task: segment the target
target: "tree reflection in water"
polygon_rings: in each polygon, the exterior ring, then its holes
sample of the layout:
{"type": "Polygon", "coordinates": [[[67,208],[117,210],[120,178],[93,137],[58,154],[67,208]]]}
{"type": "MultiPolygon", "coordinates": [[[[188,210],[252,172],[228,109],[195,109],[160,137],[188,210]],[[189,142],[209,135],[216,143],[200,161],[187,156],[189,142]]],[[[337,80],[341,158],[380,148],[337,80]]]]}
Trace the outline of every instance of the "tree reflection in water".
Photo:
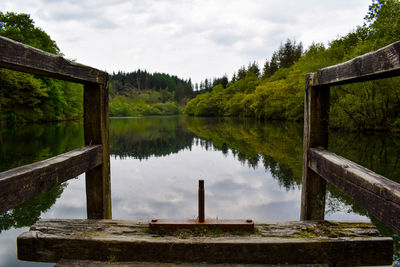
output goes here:
{"type": "MultiPolygon", "coordinates": [[[[118,118],[110,119],[110,154],[116,158],[126,158],[130,157],[141,160],[146,160],[152,157],[163,157],[199,146],[206,150],[220,151],[224,155],[232,154],[242,165],[253,169],[262,165],[285,191],[299,190],[301,186],[302,164],[302,138],[303,128],[301,123],[263,122],[248,118],[207,118],[176,116],[168,117],[118,118]]],[[[36,124],[0,129],[0,171],[48,158],[83,145],[83,128],[80,122],[64,124],[36,124]]],[[[400,181],[400,137],[385,134],[347,133],[331,131],[329,139],[329,150],[358,163],[398,182],[400,181]]],[[[40,218],[40,214],[51,207],[63,191],[65,185],[57,187],[33,200],[0,215],[1,230],[31,225],[40,218]]],[[[352,212],[370,217],[374,224],[385,234],[391,232],[333,186],[328,185],[327,215],[337,212],[352,212]]],[[[185,164],[180,161],[175,164],[185,164]]]]}

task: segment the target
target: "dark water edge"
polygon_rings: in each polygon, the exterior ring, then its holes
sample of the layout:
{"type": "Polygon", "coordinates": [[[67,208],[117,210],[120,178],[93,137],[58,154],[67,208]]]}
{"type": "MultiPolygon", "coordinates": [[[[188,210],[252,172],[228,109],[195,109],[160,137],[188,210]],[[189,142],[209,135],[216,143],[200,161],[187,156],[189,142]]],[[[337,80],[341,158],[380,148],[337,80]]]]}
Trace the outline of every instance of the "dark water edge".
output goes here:
{"type": "MultiPolygon", "coordinates": [[[[206,196],[219,210],[210,209],[208,213],[217,216],[240,216],[243,212],[234,210],[236,206],[243,205],[255,219],[294,220],[298,218],[299,201],[292,199],[298,197],[301,187],[302,149],[302,139],[303,127],[301,123],[263,122],[251,119],[221,118],[197,118],[181,116],[156,117],[120,118],[110,118],[110,140],[111,168],[113,180],[113,218],[118,219],[136,219],[147,220],[164,209],[177,216],[194,216],[190,208],[181,203],[195,201],[195,195],[187,190],[199,176],[220,176],[210,181],[209,190],[217,196],[206,196]],[[252,207],[241,196],[245,194],[253,195],[264,189],[269,198],[273,198],[269,204],[252,207]],[[133,171],[137,178],[129,191],[119,185],[131,180],[133,171]],[[219,173],[220,166],[233,171],[228,173],[219,173]],[[151,198],[151,194],[167,195],[155,200],[151,198]],[[142,203],[131,211],[128,206],[133,203],[142,203]],[[152,191],[155,183],[160,186],[159,191],[152,191]],[[185,177],[192,175],[196,177],[189,181],[185,177]],[[265,212],[267,217],[259,216],[259,212],[265,212]],[[143,189],[135,189],[135,184],[139,184],[143,189]],[[133,198],[129,194],[136,194],[138,198],[133,198]],[[183,187],[174,187],[179,182],[183,187]],[[218,162],[219,166],[214,166],[213,161],[218,162]],[[155,172],[159,167],[163,167],[159,172],[155,172]],[[140,171],[149,173],[140,175],[140,171]]],[[[32,263],[19,262],[15,258],[15,249],[3,249],[21,233],[40,218],[85,218],[84,179],[81,175],[78,179],[74,179],[45,193],[38,197],[0,215],[0,252],[0,266],[32,266],[32,263]],[[77,194],[80,201],[69,203],[77,194]]],[[[82,121],[60,123],[34,124],[0,129],[0,172],[5,170],[54,156],[84,145],[82,121]]],[[[347,158],[400,183],[400,140],[398,136],[379,133],[350,133],[331,131],[329,138],[329,150],[347,158]]],[[[397,241],[395,250],[398,254],[398,236],[356,204],[332,186],[328,186],[328,195],[326,205],[326,218],[337,220],[356,218],[366,220],[370,219],[384,236],[393,236],[397,241]]],[[[262,194],[252,201],[264,201],[262,194]]]]}

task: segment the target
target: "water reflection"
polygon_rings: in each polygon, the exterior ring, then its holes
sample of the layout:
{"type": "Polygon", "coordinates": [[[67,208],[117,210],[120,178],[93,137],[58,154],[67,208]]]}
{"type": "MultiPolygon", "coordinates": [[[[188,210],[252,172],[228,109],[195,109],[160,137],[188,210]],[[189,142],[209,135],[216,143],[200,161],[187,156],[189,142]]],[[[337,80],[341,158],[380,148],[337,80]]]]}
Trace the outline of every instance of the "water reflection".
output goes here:
{"type": "MultiPolygon", "coordinates": [[[[277,147],[288,150],[293,142],[297,142],[301,145],[301,136],[289,142],[290,137],[282,138],[284,129],[279,128],[279,132],[271,130],[272,125],[266,126],[254,120],[216,120],[175,116],[173,117],[161,117],[113,119],[110,122],[110,152],[114,158],[111,162],[113,197],[113,217],[117,218],[147,220],[155,217],[170,218],[195,218],[197,211],[197,180],[201,178],[206,180],[207,216],[213,218],[241,218],[250,217],[257,220],[298,220],[300,179],[295,177],[285,158],[275,153],[277,147]],[[268,139],[270,146],[262,145],[268,139]],[[274,142],[277,138],[280,143],[274,142]],[[264,150],[254,149],[256,147],[264,150]]],[[[301,131],[298,125],[292,125],[296,131],[301,131]]],[[[295,162],[296,158],[288,160],[295,162]]]]}
{"type": "MultiPolygon", "coordinates": [[[[25,125],[16,125],[6,128],[0,128],[0,171],[6,170],[45,159],[79,147],[83,146],[83,130],[81,122],[69,122],[67,123],[33,124],[25,125]]],[[[0,266],[53,266],[54,264],[25,262],[16,260],[16,237],[23,232],[28,230],[28,228],[42,217],[46,217],[46,213],[52,213],[55,208],[55,203],[61,196],[66,189],[68,183],[64,183],[37,197],[3,213],[0,214],[0,266]]]]}
{"type": "MultiPolygon", "coordinates": [[[[250,218],[259,221],[299,220],[302,161],[302,125],[297,123],[263,122],[251,119],[224,119],[171,116],[172,117],[116,118],[110,120],[110,140],[113,219],[148,220],[152,218],[195,218],[197,214],[197,179],[206,179],[206,216],[210,218],[250,218]]],[[[0,129],[0,171],[56,155],[83,145],[83,128],[81,123],[30,125],[20,128],[0,129]]],[[[31,225],[40,218],[86,218],[86,210],[84,177],[68,181],[68,186],[62,185],[39,197],[0,215],[0,246],[4,246],[12,232],[16,236],[21,232],[12,229],[31,225]]],[[[399,182],[400,139],[392,136],[330,132],[330,150],[376,171],[399,182]]],[[[347,220],[368,220],[369,215],[334,187],[328,185],[327,219],[347,220]]],[[[15,250],[7,252],[0,264],[15,261],[15,250]]],[[[390,234],[379,222],[371,218],[383,233],[390,234]]]]}
{"type": "Polygon", "coordinates": [[[56,201],[56,199],[60,197],[66,185],[67,184],[61,184],[63,185],[57,186],[35,198],[22,204],[17,207],[0,214],[0,233],[11,228],[15,228],[28,227],[35,223],[35,222],[39,220],[41,214],[49,209],[56,201]]]}
{"type": "MultiPolygon", "coordinates": [[[[165,214],[165,217],[195,217],[196,203],[196,180],[200,178],[208,180],[208,195],[211,208],[210,216],[223,216],[234,217],[240,215],[262,219],[297,219],[301,178],[302,140],[302,125],[294,123],[262,122],[251,119],[223,119],[174,116],[168,117],[126,118],[110,119],[110,149],[112,157],[113,203],[114,213],[122,218],[145,219],[165,214]],[[290,215],[284,215],[284,209],[275,208],[281,212],[273,212],[276,205],[287,206],[290,215]],[[292,203],[287,205],[287,199],[292,203]]],[[[62,153],[83,145],[83,133],[81,123],[76,122],[67,124],[34,124],[27,127],[0,129],[0,170],[4,170],[62,153]]],[[[329,149],[397,181],[399,176],[400,153],[400,142],[398,138],[381,135],[351,134],[331,131],[329,149]]],[[[41,213],[49,209],[63,192],[65,186],[60,186],[38,198],[0,215],[0,230],[30,225],[38,219],[41,213]]],[[[327,218],[355,217],[355,215],[368,216],[366,212],[330,185],[327,201],[327,218]]]]}
{"type": "Polygon", "coordinates": [[[266,122],[262,122],[251,119],[234,119],[230,118],[220,119],[217,124],[212,118],[201,118],[185,117],[186,126],[199,137],[210,141],[216,149],[225,152],[230,149],[237,160],[244,165],[254,168],[260,165],[264,167],[278,182],[282,186],[288,191],[299,187],[301,180],[302,137],[302,129],[301,125],[296,123],[266,122]]]}
{"type": "Polygon", "coordinates": [[[112,119],[110,125],[110,153],[121,160],[128,156],[137,159],[148,159],[153,156],[165,156],[186,149],[191,150],[193,146],[200,146],[206,151],[221,151],[226,157],[230,152],[235,160],[253,169],[262,166],[287,190],[298,188],[301,182],[302,128],[300,124],[294,123],[290,124],[278,123],[264,123],[251,119],[233,119],[227,118],[218,120],[214,118],[198,118],[176,116],[172,117],[123,118],[112,119]]]}
{"type": "Polygon", "coordinates": [[[16,125],[5,128],[0,128],[0,171],[6,170],[45,159],[79,147],[83,146],[83,129],[82,122],[76,122],[61,123],[34,124],[20,125],[16,125]]]}
{"type": "Polygon", "coordinates": [[[185,149],[179,153],[168,157],[154,158],[141,162],[132,158],[122,161],[112,160],[112,171],[113,179],[112,184],[113,192],[119,192],[113,195],[113,213],[115,218],[125,218],[145,220],[153,218],[195,218],[197,213],[197,180],[201,178],[206,180],[206,216],[213,218],[252,218],[258,220],[276,220],[284,218],[293,220],[298,219],[299,191],[285,194],[273,180],[269,173],[266,173],[264,168],[257,167],[252,170],[237,161],[231,153],[225,155],[209,150],[205,150],[200,146],[193,146],[191,151],[185,149]],[[287,212],[288,216],[284,215],[276,210],[274,206],[277,199],[281,202],[286,204],[293,212],[287,212]],[[184,167],[177,167],[181,163],[184,167]]]}
{"type": "Polygon", "coordinates": [[[351,134],[347,133],[331,131],[329,138],[331,139],[329,144],[330,150],[372,170],[396,182],[400,183],[400,139],[398,135],[391,135],[383,133],[372,134],[362,133],[355,133],[351,134]]]}
{"type": "MultiPolygon", "coordinates": [[[[45,159],[82,146],[83,142],[83,134],[81,122],[70,122],[68,123],[62,123],[22,125],[16,125],[6,128],[0,129],[0,171],[6,170],[45,159]]],[[[6,212],[0,214],[0,233],[11,228],[17,228],[30,226],[38,220],[41,214],[50,208],[62,194],[66,184],[64,184],[53,188],[49,191],[6,212]]]]}
{"type": "MultiPolygon", "coordinates": [[[[248,217],[260,221],[297,220],[299,216],[302,155],[302,125],[297,123],[263,122],[251,119],[225,119],[182,117],[164,117],[113,119],[110,124],[111,153],[114,158],[112,162],[113,213],[115,218],[124,218],[146,220],[156,217],[171,218],[196,218],[197,202],[197,179],[206,179],[207,214],[212,218],[241,218],[248,217]]],[[[327,218],[354,219],[367,219],[352,213],[343,213],[342,209],[352,209],[349,204],[340,202],[342,210],[330,209],[327,218]]],[[[333,197],[327,205],[338,203],[337,199],[333,197]]]]}
{"type": "Polygon", "coordinates": [[[173,153],[178,153],[181,149],[191,148],[192,142],[195,135],[184,127],[183,122],[183,117],[179,116],[173,116],[169,117],[156,117],[134,118],[118,118],[110,120],[110,154],[122,158],[131,157],[142,160],[154,156],[159,157],[169,155],[173,153]]]}

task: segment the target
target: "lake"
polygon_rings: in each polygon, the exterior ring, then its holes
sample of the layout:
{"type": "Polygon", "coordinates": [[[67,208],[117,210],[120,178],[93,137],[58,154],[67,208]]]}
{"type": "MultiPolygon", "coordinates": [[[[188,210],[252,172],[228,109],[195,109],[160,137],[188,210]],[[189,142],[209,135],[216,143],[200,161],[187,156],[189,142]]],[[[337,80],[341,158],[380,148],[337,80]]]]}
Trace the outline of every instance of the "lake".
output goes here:
{"type": "MultiPolygon", "coordinates": [[[[206,205],[206,217],[222,219],[252,219],[259,222],[264,221],[298,220],[300,216],[300,205],[302,162],[302,135],[303,127],[301,123],[263,122],[251,119],[213,118],[197,118],[181,116],[164,117],[110,118],[110,145],[113,218],[146,221],[155,218],[197,218],[197,189],[199,179],[205,179],[206,205]]],[[[42,263],[23,262],[16,260],[16,237],[40,218],[86,218],[85,175],[80,175],[38,197],[0,215],[0,266],[46,266],[42,263]]],[[[0,171],[45,159],[82,146],[84,142],[82,122],[31,124],[0,129],[0,171]]],[[[384,134],[349,133],[330,131],[329,150],[365,166],[400,183],[400,137],[384,134]]],[[[388,229],[332,186],[328,186],[326,205],[326,220],[348,220],[371,221],[378,227],[382,235],[394,235],[388,229]]]]}

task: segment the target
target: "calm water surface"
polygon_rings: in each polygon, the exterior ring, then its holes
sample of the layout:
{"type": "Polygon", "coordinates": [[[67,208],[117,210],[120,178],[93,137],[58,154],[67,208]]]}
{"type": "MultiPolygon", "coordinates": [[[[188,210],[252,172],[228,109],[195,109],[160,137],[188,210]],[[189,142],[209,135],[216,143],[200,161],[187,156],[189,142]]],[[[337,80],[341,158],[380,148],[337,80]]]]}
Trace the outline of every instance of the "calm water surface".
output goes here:
{"type": "MultiPolygon", "coordinates": [[[[294,123],[260,122],[250,119],[223,119],[175,116],[171,117],[117,118],[110,119],[110,140],[113,218],[147,221],[153,218],[197,218],[197,179],[204,179],[206,190],[206,217],[224,219],[251,219],[262,221],[299,220],[300,211],[302,152],[302,125],[294,123]]],[[[24,204],[0,215],[0,266],[33,266],[38,264],[16,260],[16,237],[40,218],[86,218],[86,205],[84,179],[82,175],[24,204]]],[[[48,158],[83,145],[83,128],[80,122],[63,124],[34,124],[0,130],[0,171],[48,158]]],[[[398,137],[383,135],[352,134],[333,132],[330,137],[330,150],[361,164],[399,182],[400,141],[398,137]]],[[[326,218],[333,220],[351,220],[372,221],[384,235],[393,235],[386,228],[330,185],[328,192],[326,218]]]]}

